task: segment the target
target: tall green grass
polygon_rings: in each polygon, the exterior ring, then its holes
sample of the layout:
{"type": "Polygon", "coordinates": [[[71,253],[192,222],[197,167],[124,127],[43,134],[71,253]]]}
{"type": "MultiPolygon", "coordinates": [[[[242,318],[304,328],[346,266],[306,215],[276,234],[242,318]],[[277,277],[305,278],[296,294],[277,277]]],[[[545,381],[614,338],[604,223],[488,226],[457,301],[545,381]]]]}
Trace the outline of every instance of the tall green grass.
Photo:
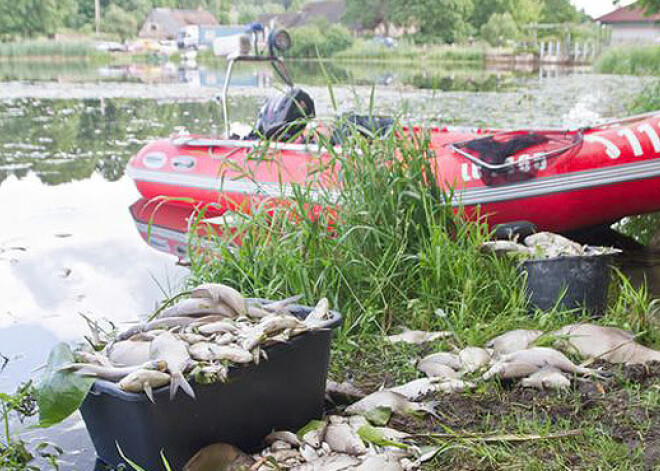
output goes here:
{"type": "Polygon", "coordinates": [[[87,41],[71,42],[36,40],[24,40],[26,41],[8,42],[0,42],[0,58],[9,59],[14,59],[34,57],[45,58],[90,58],[98,58],[103,54],[95,50],[92,43],[87,41]]]}
{"type": "MultiPolygon", "coordinates": [[[[306,183],[294,187],[295,198],[289,206],[257,205],[249,216],[232,218],[232,225],[216,240],[217,256],[201,250],[192,250],[192,283],[213,281],[227,283],[252,296],[278,298],[301,293],[309,304],[324,296],[344,315],[344,333],[358,336],[384,333],[400,326],[425,329],[452,329],[464,343],[482,344],[489,338],[505,330],[532,326],[551,329],[581,317],[580,313],[556,313],[529,315],[522,287],[523,281],[514,261],[480,253],[480,245],[491,236],[486,225],[467,219],[461,208],[452,205],[451,195],[440,191],[429,149],[429,135],[422,132],[413,136],[394,137],[372,142],[357,138],[338,151],[328,146],[329,157],[310,173],[306,183]],[[337,195],[326,189],[319,194],[318,182],[326,179],[328,169],[340,169],[342,191],[337,195]],[[319,206],[334,209],[319,211],[319,206]]],[[[256,153],[254,160],[265,159],[265,153],[256,153]]],[[[254,178],[248,173],[241,178],[254,178]]]]}
{"type": "Polygon", "coordinates": [[[638,47],[617,47],[608,49],[599,59],[595,65],[595,69],[601,73],[633,75],[660,75],[660,46],[642,46],[638,47]]]}

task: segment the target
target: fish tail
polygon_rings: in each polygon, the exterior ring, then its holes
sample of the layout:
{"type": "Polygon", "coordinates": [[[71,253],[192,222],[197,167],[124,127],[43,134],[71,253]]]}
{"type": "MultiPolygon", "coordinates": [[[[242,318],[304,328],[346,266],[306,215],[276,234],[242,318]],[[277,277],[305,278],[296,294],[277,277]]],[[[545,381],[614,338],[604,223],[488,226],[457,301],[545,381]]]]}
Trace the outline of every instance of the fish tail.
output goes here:
{"type": "Polygon", "coordinates": [[[193,389],[182,373],[176,373],[171,375],[170,390],[170,400],[173,400],[179,387],[187,394],[194,399],[196,397],[193,389]]]}
{"type": "Polygon", "coordinates": [[[439,401],[431,401],[420,404],[419,411],[423,412],[432,416],[436,418],[436,419],[440,419],[440,416],[436,413],[435,408],[439,405],[439,401]]]}

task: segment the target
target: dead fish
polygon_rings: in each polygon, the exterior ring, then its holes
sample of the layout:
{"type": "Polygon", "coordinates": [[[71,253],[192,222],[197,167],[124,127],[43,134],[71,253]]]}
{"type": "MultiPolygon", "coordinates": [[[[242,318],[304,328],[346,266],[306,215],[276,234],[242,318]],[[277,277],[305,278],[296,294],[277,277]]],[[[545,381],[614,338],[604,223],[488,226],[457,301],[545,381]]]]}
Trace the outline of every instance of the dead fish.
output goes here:
{"type": "Polygon", "coordinates": [[[405,343],[419,345],[437,340],[443,338],[451,337],[453,333],[446,331],[430,332],[426,331],[412,330],[404,329],[401,334],[393,335],[386,337],[387,340],[392,343],[405,342],[405,343]]]}
{"type": "Polygon", "coordinates": [[[390,460],[385,457],[381,456],[371,456],[366,459],[358,466],[354,468],[353,467],[354,471],[404,471],[403,467],[398,461],[394,460],[390,460]]]}
{"type": "Polygon", "coordinates": [[[348,403],[353,402],[366,396],[366,394],[348,381],[346,381],[339,383],[332,381],[327,381],[326,386],[326,395],[335,403],[348,403]]]}
{"type": "Polygon", "coordinates": [[[213,303],[210,299],[191,298],[182,300],[170,307],[162,311],[158,318],[179,317],[201,317],[213,315],[217,315],[232,318],[238,315],[231,307],[223,303],[213,303]]]}
{"type": "Polygon", "coordinates": [[[506,362],[499,361],[492,365],[491,368],[482,375],[482,380],[488,380],[493,378],[510,379],[523,378],[538,371],[540,367],[534,364],[525,362],[518,362],[514,361],[506,362]]]}
{"type": "Polygon", "coordinates": [[[253,362],[253,357],[250,352],[237,347],[234,347],[226,345],[220,345],[210,342],[201,342],[191,346],[189,349],[190,354],[195,360],[210,361],[217,361],[228,360],[233,362],[243,364],[253,362]]]}
{"type": "Polygon", "coordinates": [[[274,431],[267,435],[264,440],[266,444],[270,445],[276,441],[282,441],[296,447],[300,447],[301,443],[296,434],[292,432],[288,431],[274,431]]]}
{"type": "Polygon", "coordinates": [[[452,379],[448,380],[441,381],[436,384],[437,392],[448,393],[453,393],[462,392],[468,390],[473,389],[477,386],[473,383],[468,381],[464,381],[459,379],[452,379]]]}
{"type": "Polygon", "coordinates": [[[130,374],[138,370],[150,370],[165,371],[167,365],[162,361],[155,361],[151,360],[142,365],[123,367],[112,367],[81,363],[73,363],[60,368],[60,371],[70,371],[82,376],[93,377],[113,382],[119,381],[130,374]]]}
{"type": "Polygon", "coordinates": [[[420,360],[418,364],[418,367],[423,365],[427,363],[433,363],[445,365],[452,369],[456,370],[460,369],[461,365],[457,354],[446,352],[438,352],[429,355],[420,360]]]}
{"type": "Polygon", "coordinates": [[[591,375],[597,374],[597,371],[587,368],[579,367],[572,362],[562,353],[554,349],[546,347],[533,347],[533,348],[517,351],[503,356],[500,361],[507,362],[517,362],[533,364],[539,368],[547,366],[551,366],[568,373],[591,375]]]}
{"type": "Polygon", "coordinates": [[[180,333],[176,334],[176,336],[185,342],[192,345],[196,343],[201,342],[207,341],[207,337],[203,335],[194,333],[184,332],[185,333],[180,333]]]}
{"type": "Polygon", "coordinates": [[[105,353],[112,364],[116,366],[139,366],[150,360],[150,353],[151,342],[139,340],[125,340],[123,341],[115,342],[111,344],[106,348],[105,353]]]}
{"type": "Polygon", "coordinates": [[[514,352],[515,351],[526,349],[544,333],[539,330],[516,329],[497,336],[486,343],[486,347],[493,350],[495,356],[498,356],[514,352]]]}
{"type": "Polygon", "coordinates": [[[327,422],[323,421],[313,421],[308,425],[303,433],[299,432],[300,437],[303,442],[311,446],[316,449],[320,448],[323,443],[323,439],[327,425],[327,422]],[[310,424],[315,425],[309,429],[310,424]]]}
{"type": "Polygon", "coordinates": [[[329,302],[327,298],[322,298],[308,315],[303,322],[310,328],[317,328],[323,326],[328,319],[330,315],[329,302]]]}
{"type": "Polygon", "coordinates": [[[210,283],[200,285],[193,289],[191,293],[191,298],[203,298],[211,300],[213,304],[218,304],[223,303],[228,306],[239,316],[243,316],[247,315],[247,307],[245,298],[238,291],[231,287],[220,283],[210,283]]]}
{"type": "Polygon", "coordinates": [[[170,391],[170,399],[174,398],[179,387],[181,387],[190,397],[195,398],[194,391],[184,376],[183,373],[189,363],[190,359],[186,343],[178,339],[172,334],[168,332],[164,332],[155,339],[151,344],[150,355],[152,359],[165,361],[169,372],[171,376],[170,391]]]}
{"type": "Polygon", "coordinates": [[[457,372],[453,369],[445,364],[436,362],[431,359],[426,358],[421,360],[417,365],[417,369],[425,374],[430,378],[434,378],[457,379],[459,376],[457,372]]]}
{"type": "Polygon", "coordinates": [[[82,363],[111,367],[113,366],[109,359],[105,356],[99,354],[95,352],[81,351],[76,351],[75,356],[78,361],[82,363]]]}
{"type": "Polygon", "coordinates": [[[254,459],[236,447],[232,445],[224,443],[216,443],[203,448],[194,455],[184,466],[183,471],[248,471],[255,463],[254,459]]]}
{"type": "Polygon", "coordinates": [[[612,327],[608,327],[584,323],[586,324],[575,324],[566,326],[552,333],[552,335],[564,337],[557,341],[556,345],[559,349],[576,353],[585,358],[599,358],[613,363],[632,364],[642,364],[652,361],[660,361],[660,352],[644,346],[636,342],[632,332],[612,327]]]}
{"type": "Polygon", "coordinates": [[[417,379],[401,385],[386,389],[388,390],[402,395],[412,401],[416,401],[429,394],[436,392],[437,383],[441,381],[441,377],[437,379],[433,378],[423,378],[421,379],[417,379]]]}
{"type": "Polygon", "coordinates": [[[254,319],[258,319],[267,317],[273,314],[271,313],[273,312],[268,311],[257,306],[248,305],[247,310],[247,316],[254,319]]]}
{"type": "Polygon", "coordinates": [[[290,315],[285,315],[281,316],[277,315],[265,319],[259,324],[258,329],[261,332],[266,335],[272,335],[287,329],[307,329],[307,327],[301,320],[294,316],[290,315]]]}
{"type": "Polygon", "coordinates": [[[301,455],[304,461],[309,462],[317,461],[320,457],[318,452],[311,446],[307,444],[303,444],[299,449],[301,455]]]}
{"type": "Polygon", "coordinates": [[[401,394],[411,401],[417,401],[427,395],[440,392],[449,393],[461,392],[474,387],[473,383],[468,382],[457,379],[433,378],[421,378],[397,387],[390,388],[387,390],[401,394]]]}
{"type": "Polygon", "coordinates": [[[278,313],[283,310],[287,310],[288,307],[296,303],[302,299],[304,295],[296,295],[280,300],[271,302],[261,305],[262,308],[273,313],[278,313]]]}
{"type": "Polygon", "coordinates": [[[469,373],[473,373],[479,370],[489,364],[491,359],[491,354],[485,349],[478,347],[466,347],[459,351],[458,356],[462,371],[469,373]]]}
{"type": "Polygon", "coordinates": [[[302,464],[291,468],[291,471],[347,471],[360,463],[360,460],[356,457],[345,454],[332,454],[330,455],[324,456],[314,461],[302,464]]]}
{"type": "Polygon", "coordinates": [[[356,414],[365,415],[370,413],[379,409],[384,409],[396,414],[419,413],[435,415],[434,409],[435,403],[415,403],[410,401],[403,395],[391,391],[384,390],[377,391],[369,395],[348,407],[345,412],[348,414],[356,414]]]}
{"type": "Polygon", "coordinates": [[[135,393],[144,392],[153,403],[154,401],[153,392],[153,388],[159,388],[171,382],[171,378],[169,374],[160,371],[140,369],[131,373],[122,379],[118,384],[118,386],[122,391],[135,393]]]}
{"type": "Polygon", "coordinates": [[[495,241],[490,241],[484,242],[481,246],[481,251],[485,253],[505,254],[509,253],[518,254],[528,254],[532,253],[532,250],[526,246],[513,241],[505,240],[497,240],[495,241]]]}
{"type": "Polygon", "coordinates": [[[580,256],[585,254],[585,247],[577,243],[558,234],[547,232],[540,232],[528,236],[524,239],[524,243],[527,247],[531,248],[534,253],[549,258],[553,258],[563,256],[580,256]]]}
{"type": "Polygon", "coordinates": [[[528,377],[521,380],[521,385],[524,387],[536,388],[541,390],[548,389],[564,389],[570,387],[570,381],[559,369],[552,367],[544,367],[539,370],[528,377]]]}
{"type": "Polygon", "coordinates": [[[230,322],[224,321],[218,321],[199,326],[198,329],[199,332],[205,335],[209,335],[219,333],[234,333],[238,331],[238,329],[235,325],[230,322]]]}
{"type": "Polygon", "coordinates": [[[144,323],[129,329],[117,335],[116,340],[119,341],[125,340],[141,333],[159,329],[167,329],[175,327],[185,327],[194,321],[194,319],[190,317],[167,317],[165,318],[159,318],[149,322],[144,323]]]}
{"type": "Polygon", "coordinates": [[[324,442],[328,444],[332,450],[339,453],[343,453],[355,456],[363,455],[368,451],[362,440],[353,429],[350,425],[342,423],[343,424],[331,424],[327,427],[324,438],[324,442]]]}

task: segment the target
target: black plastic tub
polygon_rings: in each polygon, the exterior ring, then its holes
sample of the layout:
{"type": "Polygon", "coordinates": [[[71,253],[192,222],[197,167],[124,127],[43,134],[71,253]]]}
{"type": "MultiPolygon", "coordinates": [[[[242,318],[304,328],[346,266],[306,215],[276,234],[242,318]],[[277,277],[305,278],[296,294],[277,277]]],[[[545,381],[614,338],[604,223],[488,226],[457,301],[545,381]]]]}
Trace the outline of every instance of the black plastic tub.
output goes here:
{"type": "Polygon", "coordinates": [[[539,309],[545,311],[550,311],[556,307],[560,309],[584,309],[592,315],[597,316],[604,314],[607,307],[607,299],[613,255],[595,255],[593,256],[569,257],[541,260],[531,260],[523,262],[522,269],[527,273],[526,290],[530,309],[539,309]]]}
{"type": "MultiPolygon", "coordinates": [[[[110,467],[125,463],[118,452],[118,445],[127,458],[149,471],[165,470],[160,455],[161,449],[173,470],[180,470],[199,449],[216,442],[231,443],[246,451],[254,451],[262,446],[263,437],[275,429],[297,430],[313,419],[320,419],[322,415],[333,328],[341,325],[341,315],[334,310],[324,329],[311,331],[293,338],[287,344],[278,344],[266,349],[268,359],[257,364],[230,368],[227,382],[208,385],[193,384],[197,399],[192,399],[180,390],[172,402],[169,398],[169,387],[154,390],[155,405],[144,394],[126,393],[107,381],[96,381],[80,409],[99,459],[110,467]]],[[[295,305],[293,314],[304,319],[313,308],[295,305]]]]}

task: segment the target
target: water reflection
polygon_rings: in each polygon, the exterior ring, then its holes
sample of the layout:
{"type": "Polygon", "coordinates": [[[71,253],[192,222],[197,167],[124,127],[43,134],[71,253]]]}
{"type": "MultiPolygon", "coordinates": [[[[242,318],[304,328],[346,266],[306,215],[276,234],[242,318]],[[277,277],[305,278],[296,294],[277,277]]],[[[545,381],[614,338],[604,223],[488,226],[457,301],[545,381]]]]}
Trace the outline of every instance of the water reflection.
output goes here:
{"type": "MultiPolygon", "coordinates": [[[[182,126],[192,133],[216,134],[223,125],[222,112],[216,102],[200,103],[191,102],[171,103],[161,103],[155,100],[110,99],[88,100],[53,100],[22,99],[0,103],[0,185],[10,174],[21,180],[31,171],[45,184],[53,185],[90,178],[94,173],[100,173],[107,181],[115,181],[123,176],[127,161],[141,147],[150,140],[171,134],[174,129],[182,126]]],[[[229,100],[230,116],[237,121],[251,122],[260,104],[258,98],[242,98],[239,105],[238,100],[229,100]]]]}
{"type": "Polygon", "coordinates": [[[202,247],[208,245],[213,237],[220,234],[217,224],[210,222],[213,218],[223,215],[221,211],[215,211],[208,207],[203,209],[203,217],[194,207],[172,204],[162,204],[162,202],[151,201],[144,198],[140,198],[130,206],[129,210],[134,221],[136,229],[145,243],[151,247],[161,252],[176,256],[180,264],[185,266],[189,263],[188,256],[188,245],[190,233],[194,230],[195,235],[199,236],[198,242],[202,247]]]}
{"type": "MultiPolygon", "coordinates": [[[[428,64],[372,62],[367,65],[361,62],[306,61],[289,61],[287,65],[294,82],[304,85],[325,85],[329,82],[336,85],[375,85],[380,86],[403,85],[418,88],[432,88],[440,90],[492,91],[494,82],[503,80],[507,83],[526,78],[534,78],[538,69],[485,68],[481,63],[466,64],[449,68],[444,64],[428,64]]],[[[209,87],[220,88],[225,80],[226,65],[224,61],[219,60],[206,64],[178,64],[171,62],[163,64],[134,64],[98,66],[89,63],[67,62],[63,63],[39,62],[0,63],[0,81],[45,81],[71,83],[96,81],[126,83],[165,84],[185,83],[195,87],[209,87]]],[[[238,64],[232,75],[231,85],[252,88],[268,88],[279,82],[268,64],[238,64]]],[[[570,73],[570,69],[561,69],[561,73],[570,73]]]]}

